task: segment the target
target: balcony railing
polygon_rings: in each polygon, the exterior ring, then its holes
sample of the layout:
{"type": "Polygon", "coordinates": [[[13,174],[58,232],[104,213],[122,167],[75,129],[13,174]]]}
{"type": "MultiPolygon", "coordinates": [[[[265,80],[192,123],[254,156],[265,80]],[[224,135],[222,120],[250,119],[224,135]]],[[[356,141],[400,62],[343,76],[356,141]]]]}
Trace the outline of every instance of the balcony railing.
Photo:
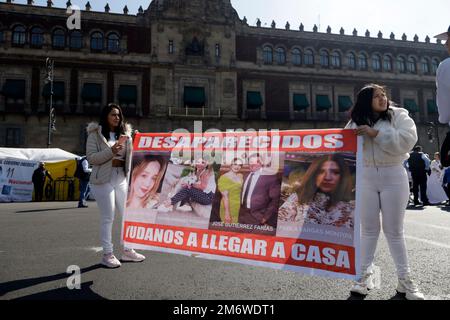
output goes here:
{"type": "Polygon", "coordinates": [[[221,110],[219,109],[215,109],[213,110],[209,108],[185,108],[169,107],[168,112],[168,116],[171,117],[180,117],[211,118],[220,118],[221,116],[221,110]]]}

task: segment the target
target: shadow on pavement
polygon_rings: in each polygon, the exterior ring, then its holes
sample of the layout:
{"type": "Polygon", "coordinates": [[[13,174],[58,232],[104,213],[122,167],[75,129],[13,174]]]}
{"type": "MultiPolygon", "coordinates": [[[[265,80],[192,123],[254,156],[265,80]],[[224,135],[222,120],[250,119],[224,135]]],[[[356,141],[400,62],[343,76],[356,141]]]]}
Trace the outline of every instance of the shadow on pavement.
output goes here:
{"type": "Polygon", "coordinates": [[[407,300],[405,296],[405,294],[399,293],[398,292],[388,300],[407,300]]]}
{"type": "Polygon", "coordinates": [[[90,288],[93,283],[93,281],[80,284],[81,288],[77,289],[60,288],[38,293],[37,293],[22,297],[13,299],[11,300],[108,300],[101,296],[96,293],[90,288]]]}
{"type": "MultiPolygon", "coordinates": [[[[15,280],[3,283],[0,283],[0,297],[10,292],[30,287],[44,283],[59,280],[66,279],[71,275],[65,272],[63,273],[55,274],[55,275],[32,278],[27,279],[15,280]]],[[[86,268],[80,269],[80,274],[86,273],[100,268],[105,268],[102,264],[97,264],[86,268]]],[[[70,290],[66,288],[56,290],[79,291],[84,291],[82,290],[70,290]]]]}
{"type": "Polygon", "coordinates": [[[423,206],[418,206],[410,205],[407,208],[407,210],[409,210],[422,211],[426,208],[423,206]]]}
{"type": "MultiPolygon", "coordinates": [[[[42,212],[51,211],[64,210],[71,209],[73,208],[69,208],[65,207],[66,208],[50,208],[46,209],[32,210],[17,211],[14,213],[25,213],[42,212]]],[[[76,208],[75,206],[74,208],[76,208]]]]}
{"type": "Polygon", "coordinates": [[[365,300],[366,297],[367,296],[356,293],[351,292],[349,298],[348,296],[347,300],[365,300]]]}
{"type": "Polygon", "coordinates": [[[441,210],[446,212],[450,212],[450,206],[444,206],[440,207],[441,210]]]}

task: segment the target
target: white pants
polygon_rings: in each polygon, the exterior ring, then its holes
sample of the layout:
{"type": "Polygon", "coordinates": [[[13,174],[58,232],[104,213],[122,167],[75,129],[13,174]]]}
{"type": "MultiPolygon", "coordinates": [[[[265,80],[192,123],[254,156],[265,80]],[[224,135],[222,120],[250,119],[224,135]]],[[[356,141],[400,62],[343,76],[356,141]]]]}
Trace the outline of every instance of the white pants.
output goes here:
{"type": "Polygon", "coordinates": [[[127,182],[123,168],[113,168],[112,171],[109,183],[93,185],[91,187],[99,208],[101,216],[101,228],[100,232],[101,240],[101,244],[103,248],[103,253],[108,254],[113,252],[112,234],[112,230],[115,213],[117,212],[122,219],[123,215],[127,193],[127,182]]]}
{"type": "Polygon", "coordinates": [[[407,173],[403,166],[399,166],[379,168],[364,167],[361,190],[361,271],[363,272],[372,265],[380,232],[380,211],[381,211],[383,231],[386,237],[391,255],[392,255],[399,278],[409,274],[409,270],[404,234],[404,220],[405,212],[409,197],[409,185],[407,173]]]}

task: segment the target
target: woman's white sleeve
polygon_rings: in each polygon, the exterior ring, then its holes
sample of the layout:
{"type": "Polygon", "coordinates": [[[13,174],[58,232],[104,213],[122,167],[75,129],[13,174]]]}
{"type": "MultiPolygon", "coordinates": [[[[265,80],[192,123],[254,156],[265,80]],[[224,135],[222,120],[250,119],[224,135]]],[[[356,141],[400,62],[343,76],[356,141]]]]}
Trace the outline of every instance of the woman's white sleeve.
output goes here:
{"type": "Polygon", "coordinates": [[[418,138],[416,126],[413,120],[409,116],[406,110],[400,110],[395,113],[390,127],[379,131],[377,135],[374,139],[374,142],[378,144],[381,149],[385,152],[392,155],[400,155],[409,152],[413,148],[416,143],[418,138]]]}

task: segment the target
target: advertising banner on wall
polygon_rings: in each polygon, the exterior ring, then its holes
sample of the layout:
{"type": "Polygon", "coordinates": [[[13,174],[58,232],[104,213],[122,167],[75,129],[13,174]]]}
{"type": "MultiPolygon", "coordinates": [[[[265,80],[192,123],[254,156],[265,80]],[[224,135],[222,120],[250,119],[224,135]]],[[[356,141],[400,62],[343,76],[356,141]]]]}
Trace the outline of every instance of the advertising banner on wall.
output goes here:
{"type": "Polygon", "coordinates": [[[32,176],[34,171],[38,166],[38,161],[33,161],[17,159],[0,159],[0,202],[25,202],[32,201],[33,189],[32,176]]]}

